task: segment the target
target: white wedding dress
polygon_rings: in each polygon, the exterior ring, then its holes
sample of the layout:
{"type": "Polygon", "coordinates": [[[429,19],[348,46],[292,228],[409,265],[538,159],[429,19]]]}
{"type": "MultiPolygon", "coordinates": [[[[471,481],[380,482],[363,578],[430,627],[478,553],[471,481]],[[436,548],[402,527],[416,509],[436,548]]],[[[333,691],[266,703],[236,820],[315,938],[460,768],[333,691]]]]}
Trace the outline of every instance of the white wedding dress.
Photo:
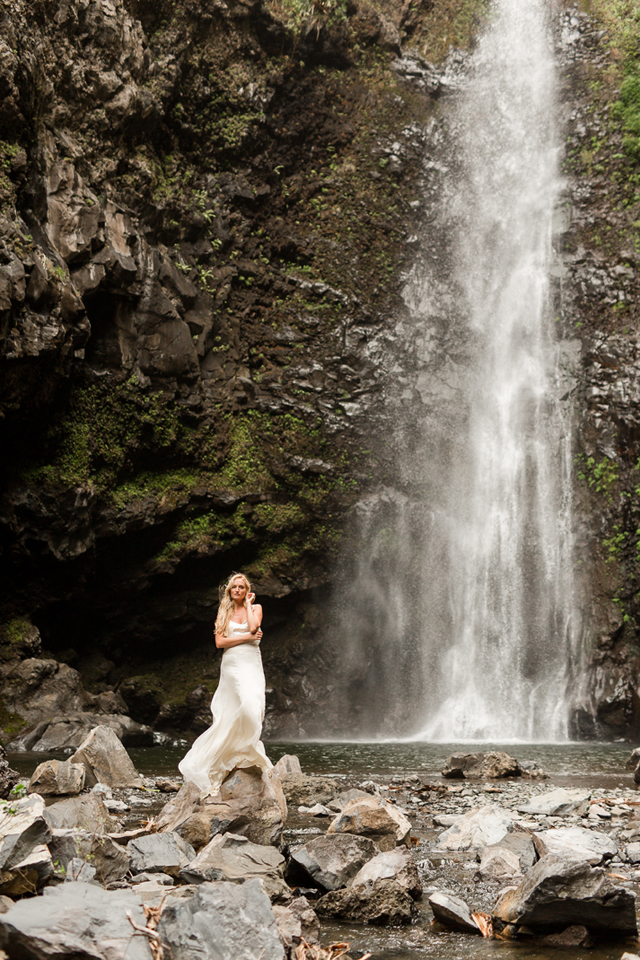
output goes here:
{"type": "MultiPolygon", "coordinates": [[[[224,649],[219,684],[211,703],[213,722],[211,727],[198,737],[178,766],[185,780],[195,783],[203,792],[214,793],[218,791],[223,781],[232,769],[256,766],[265,769],[273,767],[260,740],[265,707],[265,680],[258,640],[224,649]]],[[[250,632],[247,621],[240,623],[230,621],[226,634],[231,638],[235,635],[250,632]]]]}

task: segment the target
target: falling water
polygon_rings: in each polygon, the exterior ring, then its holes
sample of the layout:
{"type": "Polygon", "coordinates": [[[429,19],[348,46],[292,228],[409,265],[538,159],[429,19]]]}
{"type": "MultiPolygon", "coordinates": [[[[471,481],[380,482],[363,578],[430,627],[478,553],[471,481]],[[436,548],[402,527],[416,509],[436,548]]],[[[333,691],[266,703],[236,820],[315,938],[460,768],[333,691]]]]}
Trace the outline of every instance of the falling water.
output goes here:
{"type": "Polygon", "coordinates": [[[422,400],[399,423],[400,472],[398,488],[362,507],[360,534],[367,543],[342,595],[342,628],[351,639],[341,692],[354,705],[360,733],[439,740],[566,740],[577,658],[572,568],[570,412],[561,397],[562,352],[555,338],[549,283],[553,256],[553,217],[559,194],[559,138],[555,120],[556,77],[545,0],[495,0],[488,28],[476,48],[440,146],[440,161],[429,164],[439,211],[437,223],[426,226],[422,254],[405,289],[413,324],[403,334],[413,342],[418,359],[416,386],[422,400]]]}

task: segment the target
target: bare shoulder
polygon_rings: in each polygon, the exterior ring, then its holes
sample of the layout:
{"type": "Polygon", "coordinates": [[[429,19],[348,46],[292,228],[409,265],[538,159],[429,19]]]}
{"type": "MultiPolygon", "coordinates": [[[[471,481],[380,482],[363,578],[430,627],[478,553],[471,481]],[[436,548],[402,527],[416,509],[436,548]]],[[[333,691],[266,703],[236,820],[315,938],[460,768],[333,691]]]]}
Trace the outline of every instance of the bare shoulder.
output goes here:
{"type": "Polygon", "coordinates": [[[262,608],[261,604],[253,604],[252,607],[253,611],[257,614],[262,614],[262,608]]]}

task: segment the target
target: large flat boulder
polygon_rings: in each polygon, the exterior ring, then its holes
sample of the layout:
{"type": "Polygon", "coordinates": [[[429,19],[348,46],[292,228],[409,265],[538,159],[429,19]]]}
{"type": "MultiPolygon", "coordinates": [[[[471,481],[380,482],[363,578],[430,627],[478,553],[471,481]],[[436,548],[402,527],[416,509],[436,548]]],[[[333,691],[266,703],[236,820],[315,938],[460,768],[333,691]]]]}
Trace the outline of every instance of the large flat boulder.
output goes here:
{"type": "Polygon", "coordinates": [[[616,937],[637,936],[635,894],[609,877],[601,867],[592,867],[587,863],[547,854],[532,867],[520,885],[503,896],[494,909],[494,918],[501,923],[528,927],[537,932],[549,933],[576,924],[584,925],[592,933],[616,937]]]}
{"type": "Polygon", "coordinates": [[[392,850],[379,853],[365,864],[348,884],[350,887],[362,886],[380,879],[392,879],[402,887],[416,900],[421,899],[423,891],[416,864],[408,849],[403,845],[392,850]]]}
{"type": "Polygon", "coordinates": [[[439,836],[437,846],[438,850],[464,851],[469,850],[480,850],[486,846],[499,843],[506,834],[512,830],[514,817],[509,811],[492,804],[473,808],[465,814],[460,816],[453,825],[439,836]]]}
{"type": "Polygon", "coordinates": [[[27,893],[41,887],[49,878],[53,872],[53,864],[47,845],[51,837],[51,829],[45,817],[45,806],[43,798],[36,794],[10,803],[6,801],[0,801],[0,894],[12,896],[27,893]]]}
{"type": "Polygon", "coordinates": [[[589,799],[591,795],[590,791],[578,788],[558,788],[533,797],[518,807],[519,812],[527,814],[533,814],[553,816],[566,816],[573,814],[580,815],[587,812],[589,799]]]}
{"type": "Polygon", "coordinates": [[[417,912],[413,899],[405,888],[392,879],[377,879],[357,886],[328,892],[315,903],[316,911],[320,917],[327,917],[359,923],[363,922],[388,926],[410,924],[417,912]]]}
{"type": "Polygon", "coordinates": [[[196,857],[195,849],[178,834],[174,832],[164,832],[145,835],[131,840],[127,845],[127,852],[130,859],[130,869],[133,874],[146,873],[164,873],[176,879],[182,869],[196,857]]]}
{"type": "Polygon", "coordinates": [[[90,793],[82,796],[71,798],[53,803],[46,808],[44,815],[48,823],[52,829],[80,829],[96,835],[103,835],[109,833],[113,825],[113,821],[99,794],[90,793]]]}
{"type": "Polygon", "coordinates": [[[70,761],[49,760],[38,765],[32,776],[28,786],[28,793],[38,793],[43,796],[78,795],[83,790],[85,782],[85,767],[81,764],[75,764],[70,761]]]}
{"type": "Polygon", "coordinates": [[[186,782],[177,794],[165,807],[158,820],[158,831],[176,831],[197,850],[205,846],[216,834],[230,832],[244,836],[258,844],[280,843],[287,812],[287,807],[280,779],[271,772],[253,767],[235,771],[223,783],[218,794],[204,796],[194,784],[186,782]]]}
{"type": "Polygon", "coordinates": [[[400,844],[408,845],[410,841],[411,825],[407,817],[392,804],[378,797],[369,796],[365,798],[356,798],[347,803],[340,814],[334,819],[327,830],[327,834],[354,834],[371,838],[381,850],[390,850],[400,844]]]}
{"type": "Polygon", "coordinates": [[[105,725],[99,725],[92,730],[71,758],[72,763],[82,764],[85,769],[85,782],[89,788],[99,782],[111,787],[142,787],[143,783],[128,754],[115,732],[105,725]]]}
{"type": "Polygon", "coordinates": [[[268,894],[274,898],[286,895],[287,891],[283,880],[284,858],[272,845],[261,845],[253,843],[243,836],[227,833],[217,835],[187,864],[180,870],[180,877],[184,882],[197,884],[208,881],[244,882],[248,878],[254,877],[261,879],[268,894]]]}
{"type": "Polygon", "coordinates": [[[107,891],[95,884],[78,881],[45,888],[43,896],[19,901],[0,917],[0,947],[12,958],[68,958],[74,960],[153,960],[148,938],[144,936],[133,936],[133,929],[126,913],[140,927],[146,926],[145,914],[139,897],[130,890],[107,891]]]}
{"type": "Polygon", "coordinates": [[[584,861],[594,865],[600,864],[614,856],[618,853],[617,845],[611,837],[604,833],[582,827],[559,827],[536,833],[535,836],[538,842],[542,844],[544,852],[557,855],[561,857],[584,861]]]}
{"type": "Polygon", "coordinates": [[[336,890],[346,886],[367,862],[371,860],[379,851],[371,839],[346,833],[318,837],[293,850],[286,872],[287,881],[295,885],[315,887],[325,891],[336,890]]]}
{"type": "Polygon", "coordinates": [[[285,960],[285,955],[269,900],[258,879],[250,879],[243,883],[203,883],[190,898],[181,901],[172,899],[167,902],[158,925],[158,932],[164,944],[169,946],[172,960],[192,960],[197,956],[199,960],[285,960]]]}
{"type": "Polygon", "coordinates": [[[522,771],[517,760],[506,753],[501,751],[493,752],[470,754],[457,753],[448,757],[441,772],[443,777],[451,779],[501,779],[522,776],[522,771]]]}

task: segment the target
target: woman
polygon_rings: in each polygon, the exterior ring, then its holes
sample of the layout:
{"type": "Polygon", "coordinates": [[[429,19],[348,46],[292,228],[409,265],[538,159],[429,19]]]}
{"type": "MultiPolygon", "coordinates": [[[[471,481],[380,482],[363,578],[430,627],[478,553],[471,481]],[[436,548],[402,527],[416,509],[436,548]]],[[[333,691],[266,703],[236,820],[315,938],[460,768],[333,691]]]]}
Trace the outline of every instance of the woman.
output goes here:
{"type": "Polygon", "coordinates": [[[247,578],[241,574],[233,574],[225,586],[215,625],[215,645],[224,650],[219,683],[211,704],[213,725],[195,741],[191,749],[179,764],[179,768],[185,779],[194,783],[204,792],[215,794],[231,769],[256,766],[265,769],[272,767],[260,740],[265,704],[265,682],[259,646],[261,637],[262,606],[254,604],[255,595],[247,578]]]}

